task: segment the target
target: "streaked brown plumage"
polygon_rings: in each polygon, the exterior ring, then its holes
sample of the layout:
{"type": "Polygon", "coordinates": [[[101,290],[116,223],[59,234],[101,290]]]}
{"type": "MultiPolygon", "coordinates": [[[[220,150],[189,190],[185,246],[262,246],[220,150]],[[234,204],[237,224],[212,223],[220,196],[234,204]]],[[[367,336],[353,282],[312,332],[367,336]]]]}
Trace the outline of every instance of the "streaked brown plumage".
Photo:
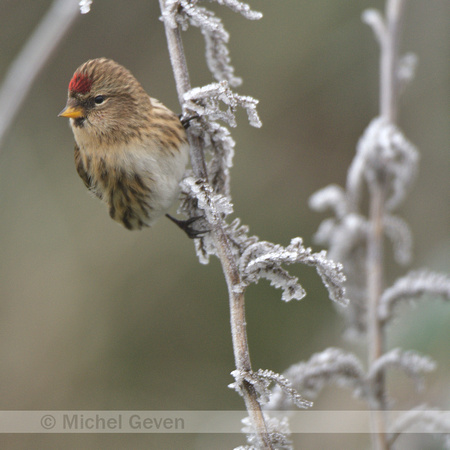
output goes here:
{"type": "Polygon", "coordinates": [[[188,160],[188,145],[185,129],[177,116],[156,99],[150,98],[140,84],[128,70],[114,61],[104,58],[88,60],[76,70],[69,84],[68,101],[60,116],[69,117],[75,140],[75,162],[77,171],[87,187],[99,198],[108,205],[110,216],[130,230],[140,229],[144,226],[149,226],[169,209],[179,195],[179,184],[188,160]]]}

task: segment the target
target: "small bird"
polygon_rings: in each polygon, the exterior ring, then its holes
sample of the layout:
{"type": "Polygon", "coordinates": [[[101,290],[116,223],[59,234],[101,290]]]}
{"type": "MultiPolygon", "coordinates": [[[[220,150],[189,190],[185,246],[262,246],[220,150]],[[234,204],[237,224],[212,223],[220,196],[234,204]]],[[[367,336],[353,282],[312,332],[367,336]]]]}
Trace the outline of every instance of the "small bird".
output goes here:
{"type": "MultiPolygon", "coordinates": [[[[58,116],[70,118],[70,123],[75,139],[75,163],[77,171],[88,189],[108,205],[110,217],[131,231],[150,226],[169,209],[179,196],[179,184],[188,162],[189,148],[185,127],[178,116],[157,100],[150,97],[129,70],[112,60],[104,58],[87,60],[76,70],[69,84],[67,105],[58,116]]],[[[196,237],[199,233],[189,228],[196,218],[183,221],[165,214],[191,237],[196,237]]]]}

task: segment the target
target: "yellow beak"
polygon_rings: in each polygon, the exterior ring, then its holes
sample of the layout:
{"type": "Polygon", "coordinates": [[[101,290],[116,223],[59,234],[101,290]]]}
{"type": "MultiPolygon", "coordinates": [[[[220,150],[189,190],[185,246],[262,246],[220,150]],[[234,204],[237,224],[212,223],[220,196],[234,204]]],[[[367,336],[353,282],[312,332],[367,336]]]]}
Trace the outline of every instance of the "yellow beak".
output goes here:
{"type": "Polygon", "coordinates": [[[84,116],[85,113],[83,108],[80,106],[71,106],[67,105],[58,115],[58,117],[66,117],[76,119],[84,116]]]}

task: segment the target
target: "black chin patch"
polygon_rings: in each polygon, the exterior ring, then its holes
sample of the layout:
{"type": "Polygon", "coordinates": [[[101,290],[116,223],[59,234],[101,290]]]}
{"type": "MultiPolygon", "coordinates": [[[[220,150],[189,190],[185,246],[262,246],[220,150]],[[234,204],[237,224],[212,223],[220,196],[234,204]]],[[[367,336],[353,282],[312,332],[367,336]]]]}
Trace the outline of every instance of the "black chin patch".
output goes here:
{"type": "Polygon", "coordinates": [[[79,117],[81,118],[74,119],[74,126],[80,128],[84,127],[85,119],[84,117],[79,117]]]}

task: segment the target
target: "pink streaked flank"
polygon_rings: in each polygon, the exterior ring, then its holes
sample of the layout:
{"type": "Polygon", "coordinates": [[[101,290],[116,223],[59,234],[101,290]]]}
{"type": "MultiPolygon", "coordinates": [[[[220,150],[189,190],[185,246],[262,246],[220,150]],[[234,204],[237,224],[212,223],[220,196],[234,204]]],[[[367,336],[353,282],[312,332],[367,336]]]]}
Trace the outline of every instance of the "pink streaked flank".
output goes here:
{"type": "Polygon", "coordinates": [[[75,73],[69,84],[69,90],[72,92],[82,93],[83,94],[89,92],[91,89],[92,84],[92,80],[83,74],[75,73]]]}

